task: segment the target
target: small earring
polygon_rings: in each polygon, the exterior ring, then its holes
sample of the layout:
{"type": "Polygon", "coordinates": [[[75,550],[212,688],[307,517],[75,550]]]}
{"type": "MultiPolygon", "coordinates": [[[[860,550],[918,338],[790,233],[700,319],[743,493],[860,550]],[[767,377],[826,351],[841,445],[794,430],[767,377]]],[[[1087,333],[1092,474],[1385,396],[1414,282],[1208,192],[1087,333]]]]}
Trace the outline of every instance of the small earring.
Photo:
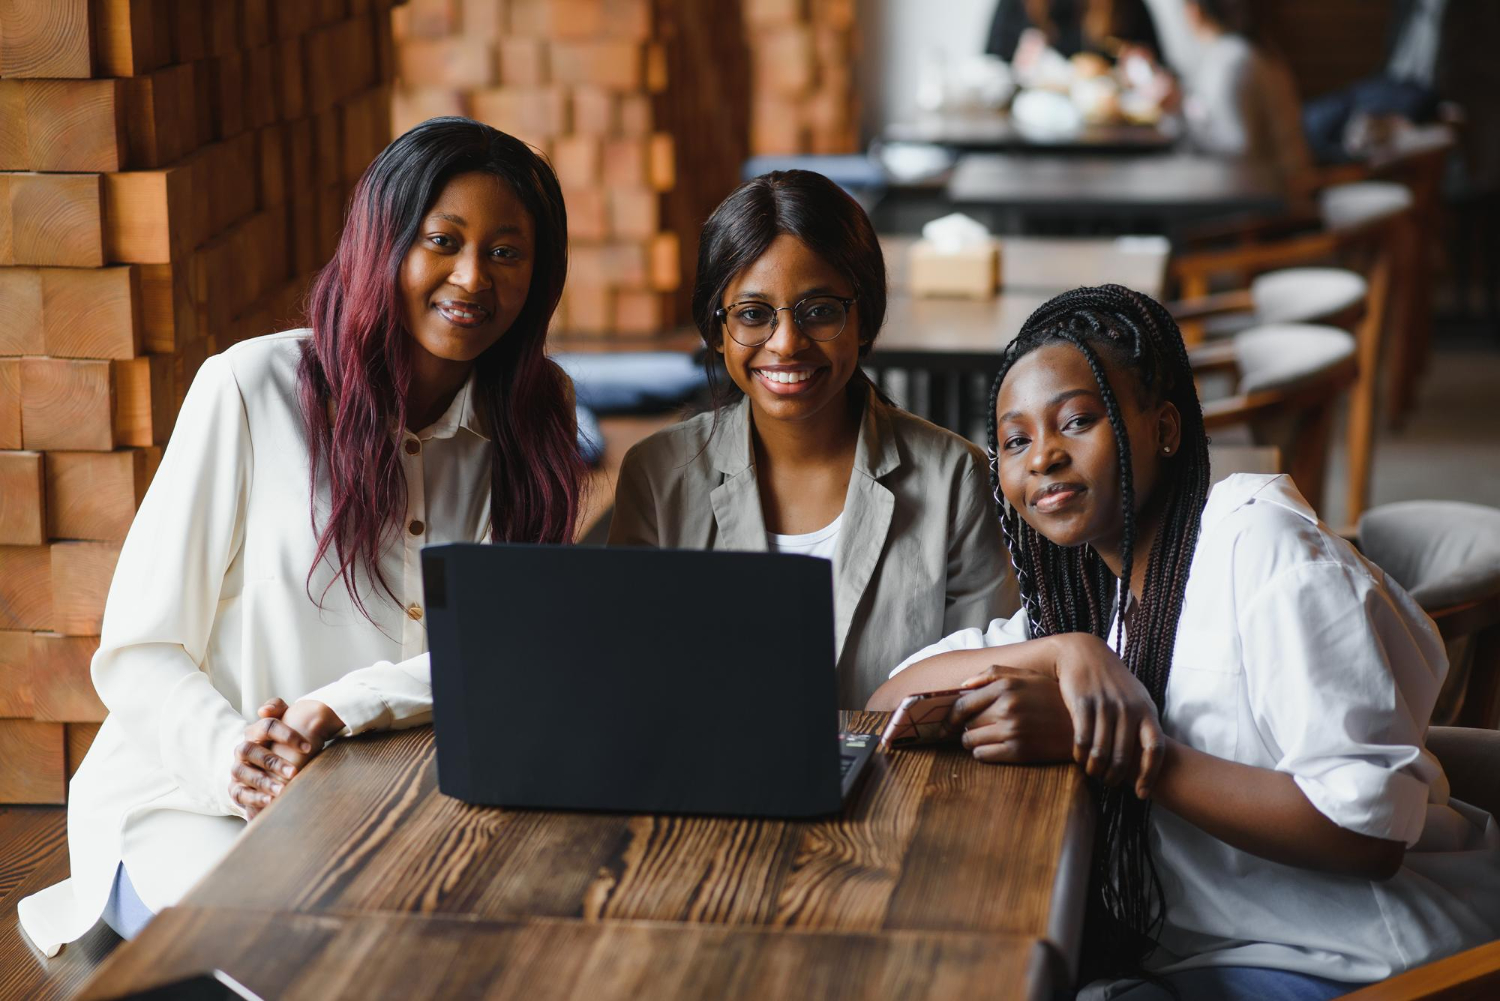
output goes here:
{"type": "Polygon", "coordinates": [[[1170,446],[1163,446],[1163,454],[1170,454],[1172,450],[1170,446]]]}

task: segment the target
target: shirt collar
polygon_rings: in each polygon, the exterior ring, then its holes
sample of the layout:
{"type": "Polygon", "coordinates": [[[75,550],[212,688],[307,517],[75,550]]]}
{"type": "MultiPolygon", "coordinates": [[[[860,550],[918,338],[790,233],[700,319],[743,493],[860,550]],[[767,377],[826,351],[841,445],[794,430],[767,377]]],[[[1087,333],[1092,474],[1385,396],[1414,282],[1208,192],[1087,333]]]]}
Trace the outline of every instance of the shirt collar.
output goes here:
{"type": "Polygon", "coordinates": [[[1319,521],[1317,514],[1297,490],[1290,477],[1285,474],[1240,474],[1232,474],[1213,486],[1200,519],[1200,531],[1207,532],[1233,512],[1250,503],[1271,503],[1293,512],[1315,524],[1319,521]]]}
{"type": "Polygon", "coordinates": [[[415,436],[420,440],[453,438],[460,429],[464,429],[486,440],[490,439],[477,408],[476,372],[472,371],[469,376],[446,410],[436,421],[417,432],[415,436]]]}
{"type": "MultiPolygon", "coordinates": [[[[853,468],[876,480],[899,467],[901,460],[889,410],[871,389],[867,389],[866,403],[862,417],[853,468]]],[[[750,400],[743,396],[740,402],[722,415],[722,428],[712,438],[709,446],[716,468],[733,477],[752,465],[750,400]]]]}

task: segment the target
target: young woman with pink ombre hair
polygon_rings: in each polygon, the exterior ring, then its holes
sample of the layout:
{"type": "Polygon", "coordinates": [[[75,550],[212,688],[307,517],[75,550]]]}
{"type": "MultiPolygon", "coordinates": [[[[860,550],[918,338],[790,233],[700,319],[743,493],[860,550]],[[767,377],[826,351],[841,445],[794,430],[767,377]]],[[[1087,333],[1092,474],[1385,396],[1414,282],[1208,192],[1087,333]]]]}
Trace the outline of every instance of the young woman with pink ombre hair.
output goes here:
{"type": "Polygon", "coordinates": [[[192,384],[165,455],[123,547],[107,604],[92,680],[110,713],[72,783],[69,810],[72,878],[21,902],[21,926],[48,956],[102,919],[128,938],[222,857],[245,825],[332,736],[426,722],[431,701],[419,558],[422,544],[458,541],[568,542],[577,514],[582,473],[570,383],[544,353],[545,334],[563,287],[567,262],[566,209],[548,164],[522,142],[472,120],[442,117],[413,128],[377,156],[356,187],[336,256],[316,278],[309,301],[310,327],[248,340],[206,360],[192,384]]]}

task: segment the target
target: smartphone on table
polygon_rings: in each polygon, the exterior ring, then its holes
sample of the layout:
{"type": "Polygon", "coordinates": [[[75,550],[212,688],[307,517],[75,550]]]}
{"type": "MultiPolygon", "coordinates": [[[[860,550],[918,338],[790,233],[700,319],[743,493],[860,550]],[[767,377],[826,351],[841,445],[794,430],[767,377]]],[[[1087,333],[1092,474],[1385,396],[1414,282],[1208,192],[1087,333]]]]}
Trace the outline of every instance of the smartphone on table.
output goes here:
{"type": "Polygon", "coordinates": [[[925,693],[916,693],[906,696],[893,713],[881,737],[879,746],[883,752],[895,748],[943,742],[951,737],[958,731],[948,724],[950,709],[957,700],[972,689],[959,688],[925,693]]]}

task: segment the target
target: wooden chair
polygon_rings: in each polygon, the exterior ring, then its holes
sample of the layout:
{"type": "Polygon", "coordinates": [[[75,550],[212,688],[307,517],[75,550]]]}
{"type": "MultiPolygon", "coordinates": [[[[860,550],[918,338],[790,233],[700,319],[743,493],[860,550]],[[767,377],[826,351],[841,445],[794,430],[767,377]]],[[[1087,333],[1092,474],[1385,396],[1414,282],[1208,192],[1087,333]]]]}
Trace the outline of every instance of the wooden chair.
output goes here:
{"type": "MultiPolygon", "coordinates": [[[[1343,1001],[1415,1001],[1419,999],[1440,999],[1444,1001],[1487,1001],[1500,996],[1500,940],[1412,970],[1345,995],[1343,1001]]],[[[1500,786],[1493,778],[1500,770],[1500,732],[1453,727],[1431,727],[1427,736],[1427,747],[1438,758],[1448,778],[1452,796],[1500,817],[1500,786]]]]}
{"type": "Polygon", "coordinates": [[[1397,244],[1403,257],[1397,268],[1405,277],[1399,284],[1402,291],[1401,321],[1393,326],[1387,365],[1390,379],[1387,389],[1386,413],[1389,426],[1399,427],[1414,405],[1417,385],[1426,368],[1430,356],[1434,299],[1435,252],[1438,234],[1442,231],[1442,187],[1447,164],[1458,143],[1458,133],[1450,124],[1437,124],[1412,130],[1405,141],[1379,154],[1371,165],[1372,177],[1398,182],[1412,194],[1412,210],[1406,223],[1407,235],[1397,244]]]}
{"type": "Polygon", "coordinates": [[[1281,471],[1289,473],[1314,509],[1321,504],[1333,419],[1340,396],[1354,383],[1356,375],[1356,342],[1350,334],[1335,327],[1290,324],[1257,328],[1239,334],[1229,343],[1199,346],[1189,353],[1199,383],[1214,376],[1230,376],[1236,388],[1231,396],[1204,401],[1204,422],[1209,433],[1233,427],[1248,427],[1254,445],[1279,448],[1281,471]]]}
{"type": "Polygon", "coordinates": [[[1336,227],[1323,226],[1321,213],[1311,210],[1243,229],[1246,235],[1240,244],[1214,249],[1191,250],[1176,256],[1168,268],[1183,298],[1170,305],[1190,346],[1202,342],[1205,320],[1255,306],[1253,281],[1288,269],[1340,264],[1363,277],[1367,291],[1362,302],[1333,306],[1323,315],[1297,317],[1338,326],[1354,334],[1357,344],[1357,377],[1350,399],[1347,431],[1348,475],[1344,521],[1353,525],[1367,505],[1373,456],[1375,420],[1381,359],[1400,239],[1406,230],[1409,209],[1336,227]],[[1230,291],[1211,292],[1215,282],[1227,279],[1235,287],[1230,291]]]}
{"type": "Polygon", "coordinates": [[[1380,506],[1366,513],[1358,525],[1357,543],[1363,553],[1406,589],[1436,623],[1448,648],[1450,672],[1433,714],[1433,723],[1485,728],[1500,728],[1500,510],[1476,505],[1443,501],[1415,501],[1380,506]]]}

